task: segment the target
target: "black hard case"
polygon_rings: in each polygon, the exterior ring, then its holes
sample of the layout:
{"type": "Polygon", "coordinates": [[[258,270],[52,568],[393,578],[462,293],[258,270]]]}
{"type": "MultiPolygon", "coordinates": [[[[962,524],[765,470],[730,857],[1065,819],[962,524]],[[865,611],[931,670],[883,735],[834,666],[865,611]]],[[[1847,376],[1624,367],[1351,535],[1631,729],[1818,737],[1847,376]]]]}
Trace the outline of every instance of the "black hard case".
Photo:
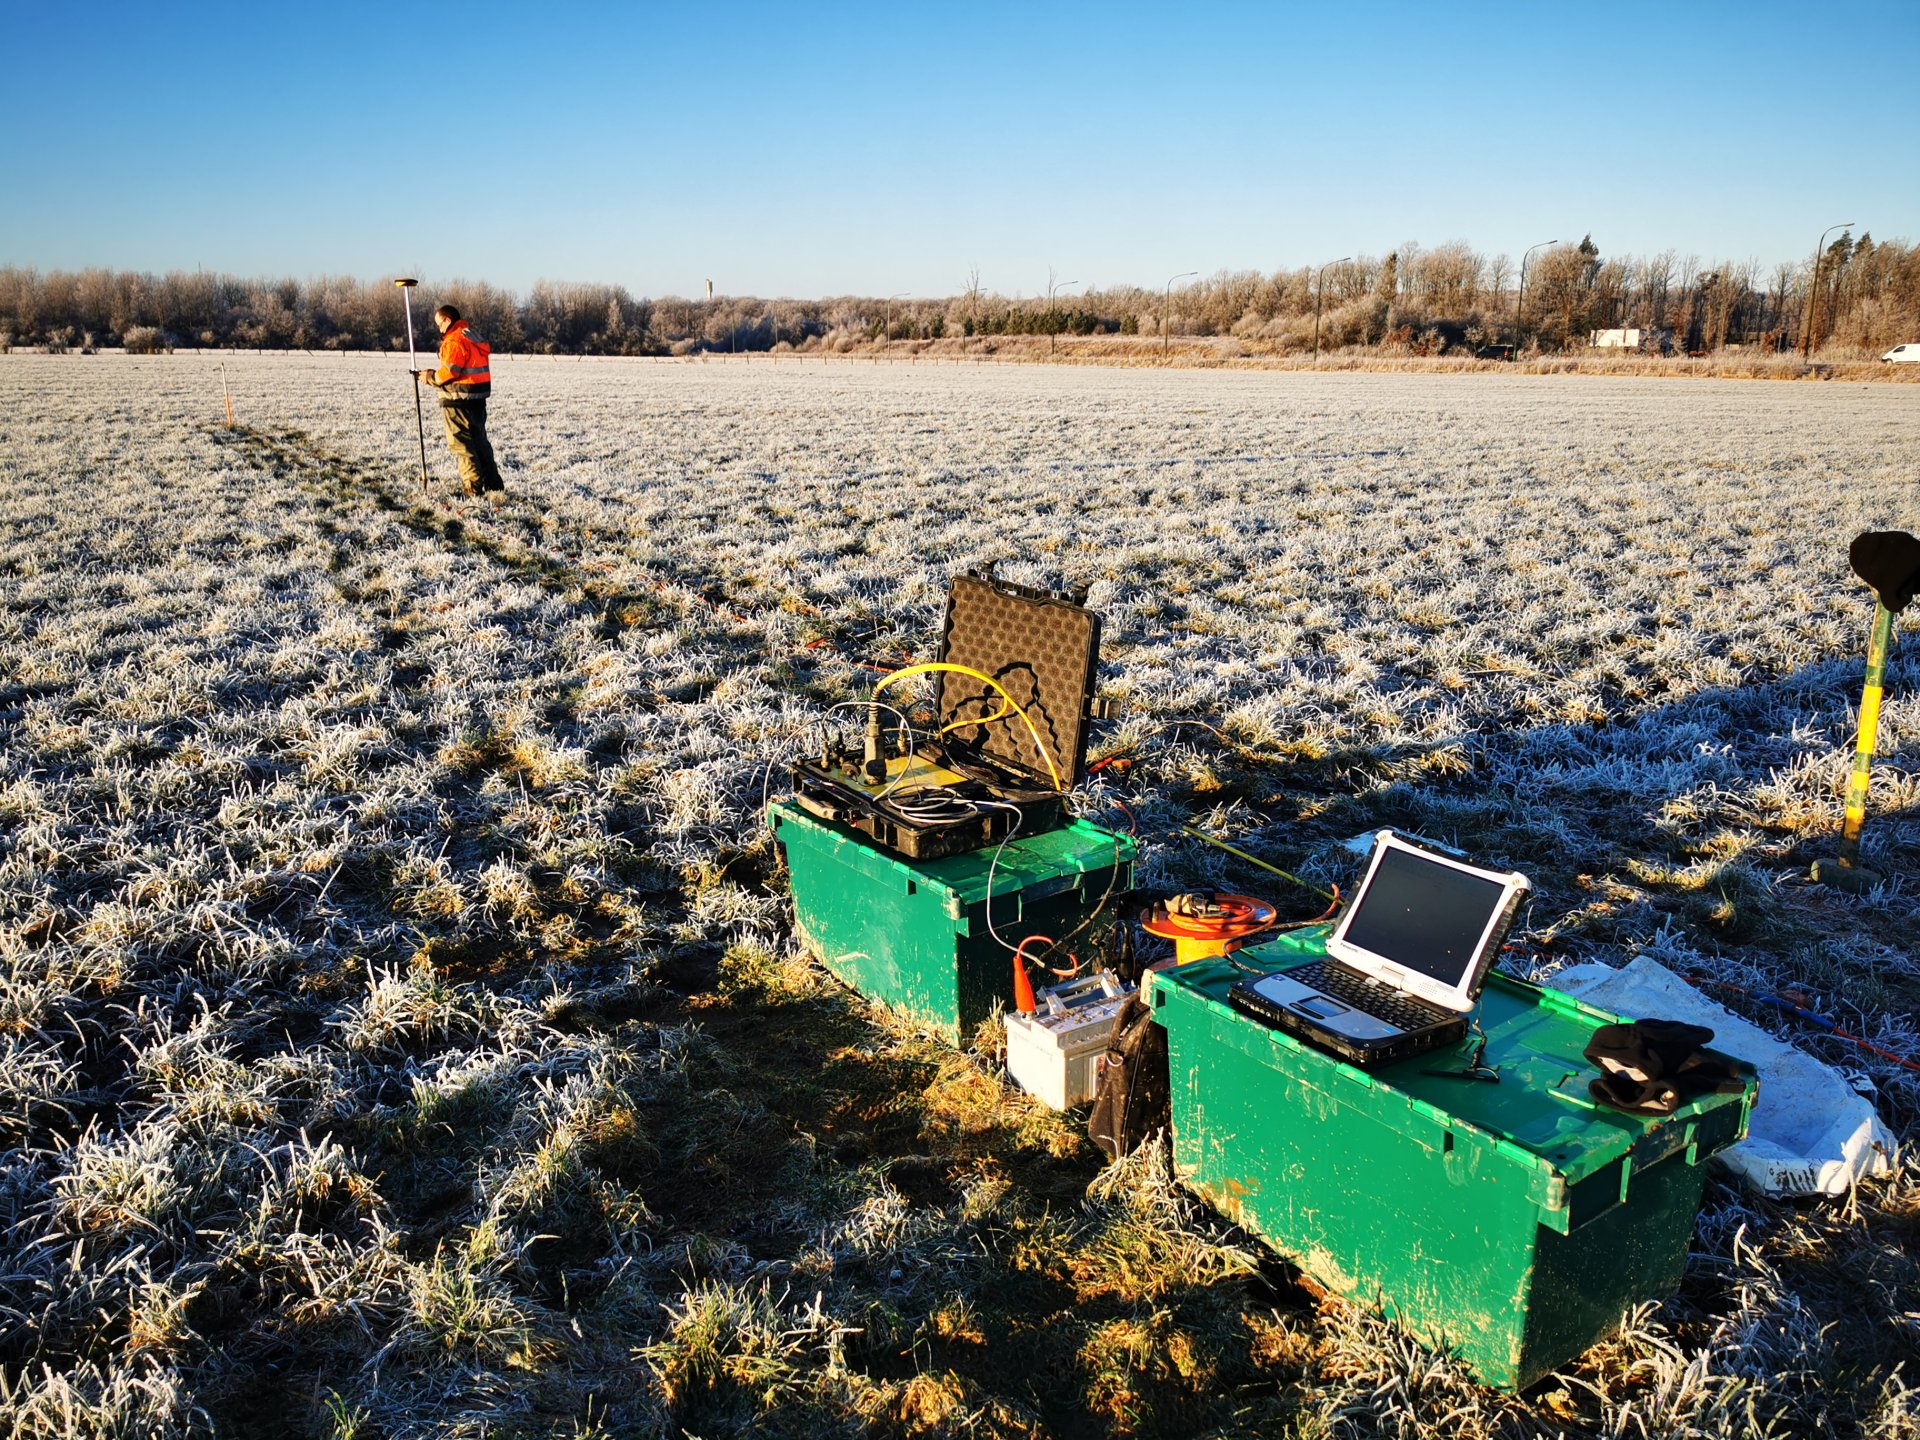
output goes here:
{"type": "MultiPolygon", "coordinates": [[[[952,580],[937,659],[991,675],[1030,716],[1065,790],[1084,780],[1100,631],[1099,615],[1072,601],[1047,592],[964,573],[952,580]]],[[[955,729],[945,743],[949,758],[989,767],[1013,781],[1018,776],[1032,789],[1054,790],[1053,776],[1025,724],[1012,715],[996,724],[955,729]]],[[[937,674],[936,713],[942,727],[972,715],[985,718],[1002,708],[1001,695],[976,679],[950,672],[937,674]]]]}
{"type": "MultiPolygon", "coordinates": [[[[1100,630],[1099,616],[1078,603],[1052,593],[969,573],[952,579],[936,659],[991,675],[1026,713],[1040,737],[1046,758],[1017,714],[987,724],[959,726],[922,752],[970,780],[962,793],[973,792],[1019,807],[1019,834],[1044,834],[1069,822],[1062,792],[1084,781],[1100,630]],[[1059,774],[1058,792],[1047,759],[1059,774]]],[[[793,773],[799,800],[812,812],[845,824],[891,850],[922,860],[964,853],[1001,841],[1014,830],[1014,815],[998,808],[957,823],[920,824],[812,762],[802,762],[793,773]]],[[[935,689],[936,730],[973,716],[985,721],[1003,707],[1001,694],[974,677],[938,671],[935,689]]]]}

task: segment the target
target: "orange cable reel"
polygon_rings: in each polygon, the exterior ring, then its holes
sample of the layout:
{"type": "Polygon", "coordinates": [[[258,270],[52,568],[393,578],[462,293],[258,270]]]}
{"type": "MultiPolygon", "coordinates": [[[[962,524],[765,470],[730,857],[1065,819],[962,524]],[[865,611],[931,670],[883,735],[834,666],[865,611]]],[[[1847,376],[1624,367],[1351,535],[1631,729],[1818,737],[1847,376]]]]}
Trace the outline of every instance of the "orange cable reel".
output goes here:
{"type": "Polygon", "coordinates": [[[1179,894],[1150,906],[1141,919],[1142,929],[1156,936],[1174,941],[1176,964],[1230,954],[1275,925],[1278,910],[1271,903],[1249,896],[1223,891],[1201,891],[1179,894]]]}

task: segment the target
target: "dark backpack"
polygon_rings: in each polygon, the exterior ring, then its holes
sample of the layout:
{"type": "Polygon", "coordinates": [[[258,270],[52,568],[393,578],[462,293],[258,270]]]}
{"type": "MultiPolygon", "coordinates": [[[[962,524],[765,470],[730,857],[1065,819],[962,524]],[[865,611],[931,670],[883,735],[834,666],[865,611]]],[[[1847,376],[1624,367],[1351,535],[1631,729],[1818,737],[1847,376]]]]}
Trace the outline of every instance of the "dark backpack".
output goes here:
{"type": "Polygon", "coordinates": [[[1110,1161],[1127,1154],[1156,1132],[1168,1128],[1170,1121],[1170,1085],[1168,1048],[1164,1029],[1155,1022],[1148,1006],[1136,994],[1129,997],[1116,1018],[1088,1122],[1088,1134],[1110,1161]]]}

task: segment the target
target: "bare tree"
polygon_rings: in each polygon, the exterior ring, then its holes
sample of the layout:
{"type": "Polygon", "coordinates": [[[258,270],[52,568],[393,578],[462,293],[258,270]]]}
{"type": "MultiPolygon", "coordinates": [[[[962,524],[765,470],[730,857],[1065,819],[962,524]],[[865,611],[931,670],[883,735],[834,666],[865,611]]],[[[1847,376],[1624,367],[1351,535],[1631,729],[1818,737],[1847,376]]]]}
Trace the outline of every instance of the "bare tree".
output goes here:
{"type": "Polygon", "coordinates": [[[1495,256],[1487,265],[1488,282],[1492,291],[1492,302],[1497,310],[1503,303],[1505,286],[1515,272],[1515,266],[1510,256],[1503,252],[1495,256]]]}
{"type": "Polygon", "coordinates": [[[1695,333],[1697,309],[1695,286],[1700,264],[1698,255],[1689,254],[1677,260],[1673,290],[1674,297],[1670,313],[1675,345],[1682,350],[1690,350],[1696,347],[1697,339],[1695,333]]]}
{"type": "Polygon", "coordinates": [[[1634,270],[1631,260],[1614,259],[1601,264],[1593,274],[1591,286],[1591,300],[1587,319],[1590,328],[1611,328],[1620,324],[1634,270]]]}
{"type": "Polygon", "coordinates": [[[1799,270],[1797,262],[1783,262],[1776,266],[1769,284],[1768,304],[1765,325],[1767,330],[1775,336],[1775,349],[1780,348],[1780,341],[1787,329],[1787,307],[1799,270]]]}
{"type": "Polygon", "coordinates": [[[1670,288],[1672,284],[1676,261],[1675,251],[1668,249],[1657,254],[1647,261],[1642,268],[1642,290],[1645,322],[1653,329],[1665,328],[1670,288]]]}
{"type": "Polygon", "coordinates": [[[1484,261],[1465,241],[1455,240],[1425,252],[1413,246],[1403,250],[1403,267],[1408,276],[1407,289],[1416,296],[1429,315],[1452,319],[1462,318],[1476,305],[1484,261]]]}

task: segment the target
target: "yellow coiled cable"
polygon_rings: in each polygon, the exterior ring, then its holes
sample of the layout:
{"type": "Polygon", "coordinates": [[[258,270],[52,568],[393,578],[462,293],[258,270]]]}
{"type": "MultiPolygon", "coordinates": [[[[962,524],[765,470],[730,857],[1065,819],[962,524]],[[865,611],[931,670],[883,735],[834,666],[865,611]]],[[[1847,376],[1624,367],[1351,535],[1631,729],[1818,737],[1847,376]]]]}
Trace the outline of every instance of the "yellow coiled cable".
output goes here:
{"type": "Polygon", "coordinates": [[[909,666],[889,674],[874,687],[872,694],[876,700],[881,692],[896,682],[919,675],[940,672],[956,673],[983,682],[999,694],[1005,704],[1000,711],[984,719],[957,721],[943,727],[938,733],[943,735],[954,729],[991,723],[1003,718],[1010,713],[1018,716],[1025,725],[1035,747],[1046,766],[1056,792],[1064,793],[1058,770],[1034,723],[1024,708],[1019,705],[1003,685],[991,676],[973,668],[945,662],[929,662],[909,666]]]}

